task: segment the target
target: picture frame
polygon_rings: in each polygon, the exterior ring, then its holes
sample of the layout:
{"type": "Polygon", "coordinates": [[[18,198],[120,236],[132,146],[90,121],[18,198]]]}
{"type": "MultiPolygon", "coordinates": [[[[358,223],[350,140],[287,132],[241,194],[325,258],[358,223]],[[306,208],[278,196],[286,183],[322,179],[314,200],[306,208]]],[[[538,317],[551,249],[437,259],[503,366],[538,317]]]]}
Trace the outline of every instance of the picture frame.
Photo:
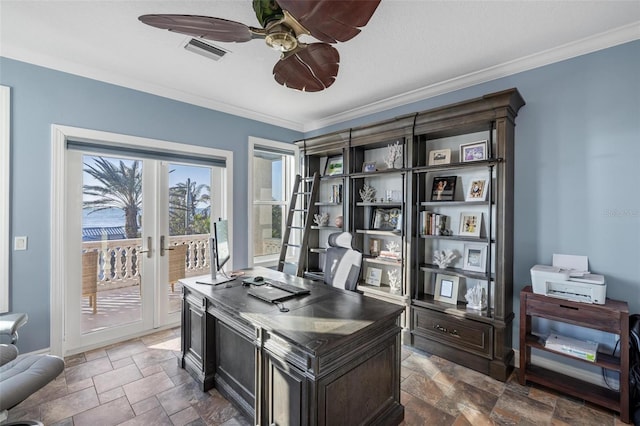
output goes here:
{"type": "Polygon", "coordinates": [[[368,285],[377,286],[381,286],[382,269],[379,268],[369,267],[368,266],[365,282],[368,285]]]}
{"type": "Polygon", "coordinates": [[[479,237],[481,229],[482,221],[482,212],[462,212],[460,214],[459,235],[462,236],[479,237]]]}
{"type": "Polygon", "coordinates": [[[460,162],[467,162],[478,161],[487,159],[487,140],[484,140],[460,145],[460,162]]]}
{"type": "Polygon", "coordinates": [[[328,159],[326,168],[327,167],[325,175],[331,176],[343,174],[343,156],[333,157],[328,159]]]}
{"type": "Polygon", "coordinates": [[[428,165],[436,165],[449,164],[451,161],[451,149],[443,149],[433,150],[429,152],[428,165]]]}
{"type": "Polygon", "coordinates": [[[469,271],[479,272],[486,273],[486,260],[487,248],[485,245],[481,245],[465,244],[464,246],[463,261],[463,265],[462,269],[469,271]]]}
{"type": "Polygon", "coordinates": [[[434,177],[432,186],[431,197],[431,201],[453,201],[454,199],[457,176],[446,176],[442,177],[434,177]]]}
{"type": "Polygon", "coordinates": [[[396,208],[388,209],[380,208],[376,208],[373,212],[371,220],[371,230],[398,231],[400,231],[402,226],[402,214],[400,209],[396,208]]]}
{"type": "Polygon", "coordinates": [[[465,201],[486,201],[488,190],[488,179],[484,178],[472,178],[469,182],[468,188],[466,194],[465,201]]]}
{"type": "Polygon", "coordinates": [[[382,239],[376,238],[369,238],[369,254],[374,257],[375,257],[379,256],[382,249],[382,239]]]}
{"type": "Polygon", "coordinates": [[[458,304],[457,303],[458,297],[459,277],[450,275],[442,274],[437,274],[434,295],[434,300],[454,305],[458,304]]]}
{"type": "Polygon", "coordinates": [[[364,162],[363,164],[362,171],[365,172],[374,172],[377,170],[375,161],[371,161],[373,162],[364,162]]]}

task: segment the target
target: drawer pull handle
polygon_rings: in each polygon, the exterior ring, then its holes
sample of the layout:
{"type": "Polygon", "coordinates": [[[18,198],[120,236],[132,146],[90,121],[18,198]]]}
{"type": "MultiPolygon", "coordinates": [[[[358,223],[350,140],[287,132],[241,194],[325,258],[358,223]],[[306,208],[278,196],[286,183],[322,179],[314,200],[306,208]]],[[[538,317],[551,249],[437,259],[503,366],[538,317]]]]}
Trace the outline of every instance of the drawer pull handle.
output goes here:
{"type": "Polygon", "coordinates": [[[459,337],[459,334],[457,330],[455,329],[454,329],[450,331],[445,327],[442,326],[438,324],[436,324],[432,327],[444,333],[447,333],[455,337],[459,337]]]}

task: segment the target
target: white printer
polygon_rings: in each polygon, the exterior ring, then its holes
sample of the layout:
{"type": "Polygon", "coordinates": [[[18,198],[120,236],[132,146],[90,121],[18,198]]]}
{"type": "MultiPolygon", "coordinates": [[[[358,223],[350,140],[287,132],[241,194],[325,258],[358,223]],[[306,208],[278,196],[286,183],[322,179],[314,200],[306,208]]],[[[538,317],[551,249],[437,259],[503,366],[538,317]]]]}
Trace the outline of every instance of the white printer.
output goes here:
{"type": "Polygon", "coordinates": [[[582,256],[554,255],[554,261],[552,266],[542,265],[536,265],[531,268],[531,276],[533,291],[534,293],[569,300],[597,304],[604,304],[606,297],[606,285],[604,276],[586,272],[586,266],[588,261],[586,257],[582,261],[582,256]],[[579,263],[579,269],[574,268],[576,259],[579,263]],[[563,261],[567,265],[562,265],[563,261]]]}

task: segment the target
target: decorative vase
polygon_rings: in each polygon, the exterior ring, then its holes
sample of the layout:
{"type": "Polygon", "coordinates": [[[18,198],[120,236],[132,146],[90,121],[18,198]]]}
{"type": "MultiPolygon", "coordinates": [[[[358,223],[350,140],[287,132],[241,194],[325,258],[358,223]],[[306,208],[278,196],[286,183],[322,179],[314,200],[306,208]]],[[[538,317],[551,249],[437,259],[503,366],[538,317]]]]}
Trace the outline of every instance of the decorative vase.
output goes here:
{"type": "Polygon", "coordinates": [[[343,224],[343,216],[340,215],[335,218],[335,225],[340,228],[342,228],[343,224]]]}

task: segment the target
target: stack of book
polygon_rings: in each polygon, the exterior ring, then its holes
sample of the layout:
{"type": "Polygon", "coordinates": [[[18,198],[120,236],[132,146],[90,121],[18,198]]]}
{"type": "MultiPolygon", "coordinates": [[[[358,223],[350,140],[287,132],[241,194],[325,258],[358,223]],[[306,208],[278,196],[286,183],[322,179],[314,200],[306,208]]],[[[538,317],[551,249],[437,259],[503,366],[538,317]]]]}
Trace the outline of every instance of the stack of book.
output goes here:
{"type": "Polygon", "coordinates": [[[421,235],[441,235],[443,230],[448,229],[449,221],[449,216],[437,213],[426,211],[421,211],[420,214],[420,223],[419,223],[421,235]]]}
{"type": "Polygon", "coordinates": [[[399,261],[401,260],[401,253],[399,252],[388,251],[382,250],[377,258],[382,260],[399,261]]]}

